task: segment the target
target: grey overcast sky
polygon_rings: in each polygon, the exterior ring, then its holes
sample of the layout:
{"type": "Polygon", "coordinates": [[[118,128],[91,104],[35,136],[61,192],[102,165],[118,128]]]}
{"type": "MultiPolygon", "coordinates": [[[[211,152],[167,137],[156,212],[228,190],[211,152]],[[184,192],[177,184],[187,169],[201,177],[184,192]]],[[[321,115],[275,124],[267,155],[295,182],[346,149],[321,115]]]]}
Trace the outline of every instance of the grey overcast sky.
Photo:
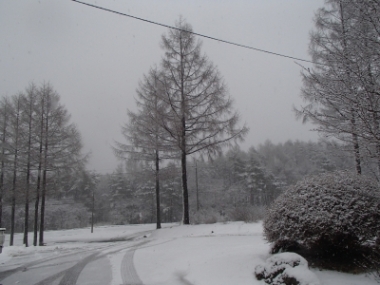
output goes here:
{"type": "MultiPolygon", "coordinates": [[[[138,82],[151,66],[159,64],[163,52],[160,47],[161,36],[168,29],[85,6],[69,0],[0,0],[0,95],[12,95],[24,90],[31,81],[37,84],[48,81],[61,96],[61,100],[71,114],[82,135],[85,152],[92,151],[89,168],[104,173],[113,171],[118,163],[110,148],[114,140],[122,141],[120,129],[127,119],[126,110],[135,108],[134,97],[138,82]]],[[[308,54],[309,34],[313,26],[314,12],[325,3],[321,0],[166,0],[82,0],[86,2],[172,26],[181,14],[192,26],[195,32],[295,57],[310,59],[308,54]]],[[[288,140],[317,140],[318,136],[309,130],[313,127],[296,120],[291,107],[301,105],[300,92],[301,82],[300,67],[292,60],[208,40],[202,38],[203,46],[202,50],[219,69],[229,88],[230,95],[235,101],[235,107],[251,131],[242,145],[243,149],[263,143],[268,139],[275,143],[284,142],[288,140]]]]}

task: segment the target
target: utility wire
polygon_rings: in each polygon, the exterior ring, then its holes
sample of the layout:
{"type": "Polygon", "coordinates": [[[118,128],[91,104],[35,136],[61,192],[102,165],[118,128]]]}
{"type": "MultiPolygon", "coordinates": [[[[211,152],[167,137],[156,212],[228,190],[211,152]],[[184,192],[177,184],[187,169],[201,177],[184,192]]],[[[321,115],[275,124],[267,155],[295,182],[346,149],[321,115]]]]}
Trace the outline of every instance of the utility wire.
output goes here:
{"type": "Polygon", "coordinates": [[[150,20],[138,17],[128,14],[113,10],[99,6],[83,2],[76,0],[71,0],[74,2],[88,6],[94,8],[109,12],[128,17],[145,22],[156,25],[171,29],[190,33],[194,35],[212,40],[236,46],[243,48],[248,49],[281,57],[292,59],[299,61],[315,64],[320,64],[318,63],[304,59],[290,56],[278,53],[273,52],[266,50],[253,47],[233,42],[221,39],[206,35],[198,33],[192,31],[188,31],[180,28],[160,23],[150,20]]]}

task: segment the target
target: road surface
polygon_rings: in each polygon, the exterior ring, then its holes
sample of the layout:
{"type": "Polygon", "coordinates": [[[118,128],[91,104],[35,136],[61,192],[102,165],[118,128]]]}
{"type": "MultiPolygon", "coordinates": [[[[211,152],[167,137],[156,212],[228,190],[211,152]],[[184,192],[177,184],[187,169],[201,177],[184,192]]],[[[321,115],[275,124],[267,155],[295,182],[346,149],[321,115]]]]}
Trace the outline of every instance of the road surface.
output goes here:
{"type": "Polygon", "coordinates": [[[144,237],[146,233],[140,233],[129,236],[125,241],[108,241],[100,243],[96,243],[92,249],[85,249],[63,254],[63,253],[53,257],[44,258],[24,264],[15,265],[11,268],[0,268],[0,285],[12,285],[16,284],[21,285],[90,285],[138,285],[142,284],[133,264],[134,251],[148,241],[144,237]]]}

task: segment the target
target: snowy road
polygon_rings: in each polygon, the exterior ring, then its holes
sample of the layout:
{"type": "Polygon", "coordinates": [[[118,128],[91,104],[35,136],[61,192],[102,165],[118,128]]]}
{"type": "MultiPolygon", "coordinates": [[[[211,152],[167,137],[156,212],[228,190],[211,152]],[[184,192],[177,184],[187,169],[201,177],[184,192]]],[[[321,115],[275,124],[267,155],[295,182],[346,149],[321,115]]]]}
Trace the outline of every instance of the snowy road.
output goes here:
{"type": "Polygon", "coordinates": [[[134,250],[148,242],[144,237],[148,232],[139,232],[139,233],[124,237],[126,241],[105,241],[95,244],[89,249],[75,250],[68,253],[61,253],[56,256],[52,256],[23,264],[21,259],[19,264],[15,264],[9,268],[0,268],[0,285],[20,284],[37,285],[83,285],[87,284],[98,285],[110,284],[115,285],[126,284],[142,284],[142,283],[136,272],[133,262],[134,250]]]}

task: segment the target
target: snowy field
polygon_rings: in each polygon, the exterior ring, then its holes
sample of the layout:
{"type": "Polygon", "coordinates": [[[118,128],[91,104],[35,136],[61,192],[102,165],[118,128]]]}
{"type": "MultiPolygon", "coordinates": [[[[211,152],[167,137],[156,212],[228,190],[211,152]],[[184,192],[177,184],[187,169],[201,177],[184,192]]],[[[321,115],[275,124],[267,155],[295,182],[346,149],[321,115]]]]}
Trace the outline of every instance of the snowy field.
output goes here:
{"type": "MultiPolygon", "coordinates": [[[[45,235],[46,247],[22,247],[22,235],[16,235],[14,247],[9,247],[7,236],[5,247],[0,255],[0,271],[28,262],[52,256],[59,255],[75,251],[97,249],[108,246],[109,242],[116,243],[130,238],[143,239],[147,242],[138,247],[134,254],[134,265],[140,278],[145,285],[174,284],[214,285],[229,284],[265,284],[261,281],[257,281],[253,274],[255,266],[264,262],[269,256],[269,246],[262,237],[262,227],[260,223],[249,224],[240,222],[222,224],[200,225],[185,226],[173,224],[165,225],[163,229],[156,231],[153,224],[143,225],[111,226],[96,227],[92,235],[89,228],[57,231],[47,231],[45,235]]],[[[372,276],[346,274],[329,271],[312,270],[324,285],[354,285],[358,284],[369,285],[378,284],[372,276]]],[[[113,263],[113,268],[119,265],[113,263]]],[[[116,284],[115,279],[110,284],[116,284]]]]}

